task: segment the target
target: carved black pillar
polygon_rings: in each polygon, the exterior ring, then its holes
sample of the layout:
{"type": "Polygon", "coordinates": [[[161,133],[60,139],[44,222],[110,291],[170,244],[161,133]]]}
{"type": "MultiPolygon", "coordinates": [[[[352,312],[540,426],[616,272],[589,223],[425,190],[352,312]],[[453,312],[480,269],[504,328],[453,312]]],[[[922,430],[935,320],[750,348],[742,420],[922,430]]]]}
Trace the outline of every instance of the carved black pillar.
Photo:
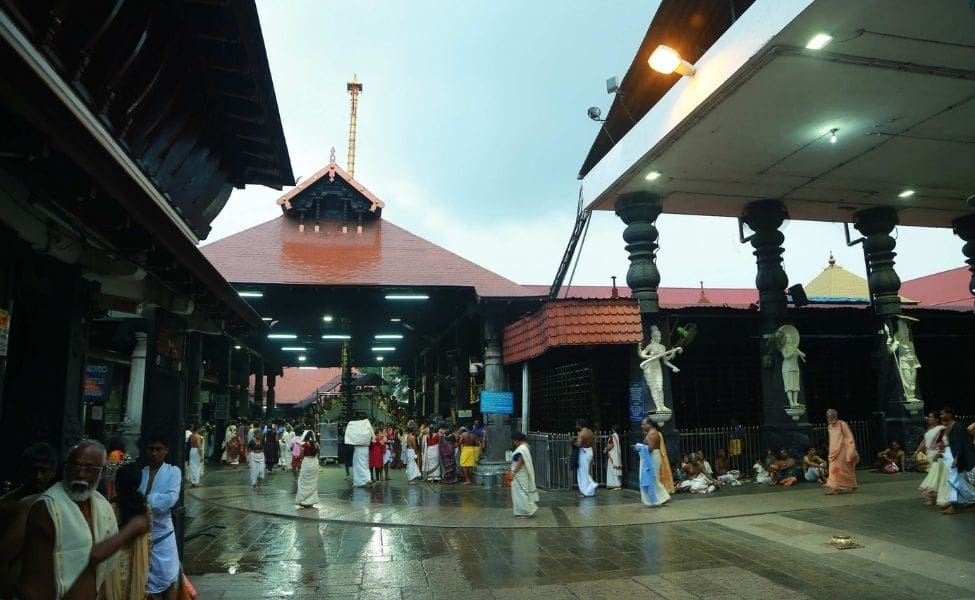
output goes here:
{"type": "MultiPolygon", "coordinates": [[[[756,287],[759,293],[759,309],[760,353],[763,402],[762,433],[763,448],[788,449],[792,456],[798,459],[810,446],[808,415],[800,407],[791,408],[784,384],[782,354],[776,346],[775,334],[782,325],[790,324],[786,294],[788,277],[782,265],[784,235],[779,229],[789,216],[785,206],[778,200],[769,199],[752,202],[745,207],[741,219],[753,232],[746,240],[751,243],[756,259],[756,287]],[[790,415],[787,409],[795,414],[790,415]]],[[[801,382],[796,401],[804,408],[805,394],[801,382]]]]}
{"type": "Polygon", "coordinates": [[[203,364],[203,335],[197,332],[189,332],[186,339],[186,365],[187,375],[186,406],[185,413],[188,424],[202,425],[201,420],[201,392],[203,364]]]}
{"type": "Polygon", "coordinates": [[[953,230],[965,243],[962,249],[963,254],[966,258],[965,262],[969,265],[969,269],[972,274],[969,284],[969,292],[975,296],[975,213],[953,220],[953,230]]]}
{"type": "Polygon", "coordinates": [[[267,409],[266,413],[269,419],[274,419],[274,413],[276,409],[276,376],[273,372],[266,375],[266,382],[267,388],[266,397],[267,409]]]}
{"type": "Polygon", "coordinates": [[[882,206],[859,211],[854,214],[854,228],[863,235],[862,243],[872,304],[876,318],[876,332],[873,354],[878,376],[878,389],[879,409],[886,423],[884,444],[895,438],[905,447],[915,447],[924,431],[921,426],[923,410],[918,402],[907,403],[896,354],[892,354],[888,348],[888,341],[899,326],[910,327],[909,323],[899,324],[901,309],[899,290],[901,282],[894,268],[896,242],[891,234],[899,221],[896,210],[891,207],[882,206]]]}
{"type": "MultiPolygon", "coordinates": [[[[258,412],[264,410],[265,388],[263,359],[259,356],[255,356],[251,361],[251,367],[254,377],[254,390],[253,397],[254,403],[258,412]]],[[[267,411],[263,414],[268,418],[271,418],[270,404],[267,411]]]]}
{"type": "Polygon", "coordinates": [[[345,340],[342,347],[341,359],[342,393],[344,409],[344,414],[346,421],[352,420],[356,411],[355,408],[355,399],[353,391],[353,382],[350,343],[345,340]]]}
{"type": "MultiPolygon", "coordinates": [[[[651,341],[651,328],[656,325],[664,335],[669,332],[660,311],[658,292],[660,274],[656,264],[659,233],[654,223],[662,211],[660,196],[652,192],[642,191],[621,194],[617,201],[615,213],[626,225],[623,235],[630,264],[625,279],[634,299],[638,300],[642,327],[642,347],[651,341]]],[[[656,409],[639,364],[639,357],[635,352],[632,356],[630,385],[631,394],[642,393],[644,414],[656,409]]],[[[658,423],[666,442],[669,456],[674,457],[680,456],[679,437],[671,411],[662,424],[658,423]]],[[[671,371],[661,365],[663,375],[664,403],[672,412],[674,404],[671,395],[671,371]]],[[[629,433],[627,437],[627,452],[630,445],[640,440],[643,436],[639,422],[634,420],[637,415],[631,411],[629,433]]],[[[625,476],[629,487],[639,487],[637,469],[632,469],[625,476]]]]}

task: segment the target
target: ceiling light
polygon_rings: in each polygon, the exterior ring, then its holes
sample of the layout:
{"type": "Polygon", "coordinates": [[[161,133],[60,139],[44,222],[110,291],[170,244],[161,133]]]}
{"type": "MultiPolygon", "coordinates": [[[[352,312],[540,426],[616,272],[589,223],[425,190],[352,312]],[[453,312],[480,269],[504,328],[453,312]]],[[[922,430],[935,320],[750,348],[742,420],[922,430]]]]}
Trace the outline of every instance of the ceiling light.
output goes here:
{"type": "Polygon", "coordinates": [[[262,317],[261,320],[267,322],[268,322],[274,319],[271,317],[262,317]]]}
{"type": "Polygon", "coordinates": [[[302,352],[306,351],[306,347],[282,347],[281,350],[291,352],[289,351],[302,352]]]}
{"type": "Polygon", "coordinates": [[[386,300],[428,300],[429,296],[425,294],[388,294],[384,296],[386,300]]]}
{"type": "Polygon", "coordinates": [[[318,367],[310,366],[299,366],[298,369],[301,370],[317,370],[318,367]]]}
{"type": "Polygon", "coordinates": [[[403,335],[399,334],[378,334],[373,337],[378,340],[386,340],[384,339],[393,340],[398,340],[403,338],[403,335]]]}
{"type": "Polygon", "coordinates": [[[327,334],[320,336],[325,340],[347,340],[351,339],[351,336],[346,334],[327,334]]]}
{"type": "Polygon", "coordinates": [[[270,334],[266,337],[269,339],[297,339],[297,334],[270,334]]]}
{"type": "Polygon", "coordinates": [[[395,347],[389,346],[376,346],[378,347],[373,347],[370,349],[374,352],[390,352],[395,351],[395,347]]]}
{"type": "Polygon", "coordinates": [[[325,315],[323,318],[323,321],[329,323],[333,321],[333,316],[329,315],[325,315]]]}
{"type": "Polygon", "coordinates": [[[397,323],[401,322],[402,320],[401,318],[397,318],[395,317],[390,319],[390,322],[397,323]]]}
{"type": "Polygon", "coordinates": [[[914,195],[915,191],[911,189],[907,189],[898,194],[899,199],[900,198],[908,198],[914,195]]]}
{"type": "Polygon", "coordinates": [[[239,350],[243,347],[239,345],[235,345],[234,348],[234,349],[239,350]]]}
{"type": "Polygon", "coordinates": [[[263,297],[263,293],[259,291],[239,291],[238,293],[240,297],[251,298],[259,298],[263,297]]]}
{"type": "Polygon", "coordinates": [[[837,140],[837,135],[838,129],[834,128],[829,131],[830,137],[830,143],[831,143],[835,144],[837,140]]]}
{"type": "Polygon", "coordinates": [[[805,47],[808,49],[817,50],[821,49],[829,43],[833,38],[829,34],[820,33],[811,38],[805,47]]]}
{"type": "Polygon", "coordinates": [[[304,362],[307,360],[306,356],[302,355],[301,355],[297,357],[297,360],[300,362],[304,362]]]}
{"type": "Polygon", "coordinates": [[[377,362],[382,362],[384,359],[384,357],[382,356],[377,356],[376,359],[377,362]]]}
{"type": "Polygon", "coordinates": [[[661,176],[661,173],[657,171],[651,171],[645,176],[645,180],[648,181],[653,181],[657,179],[661,176]]]}
{"type": "Polygon", "coordinates": [[[648,60],[649,66],[654,70],[664,74],[670,74],[675,72],[681,75],[686,76],[694,75],[695,69],[690,63],[682,59],[677,51],[665,45],[659,45],[653,52],[648,60]]]}

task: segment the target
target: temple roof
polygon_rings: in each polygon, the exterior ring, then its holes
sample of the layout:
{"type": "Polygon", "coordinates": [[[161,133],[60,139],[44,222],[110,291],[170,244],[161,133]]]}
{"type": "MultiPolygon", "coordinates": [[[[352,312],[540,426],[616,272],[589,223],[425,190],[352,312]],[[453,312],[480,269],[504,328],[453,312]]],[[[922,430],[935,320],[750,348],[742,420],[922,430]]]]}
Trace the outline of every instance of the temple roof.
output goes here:
{"type": "Polygon", "coordinates": [[[904,282],[901,287],[901,291],[917,299],[919,303],[925,306],[946,308],[952,307],[972,309],[975,304],[975,300],[968,290],[970,284],[971,274],[967,266],[925,276],[904,282]]]}
{"type": "MultiPolygon", "coordinates": [[[[828,264],[818,276],[804,286],[807,297],[812,301],[843,302],[859,301],[869,303],[870,295],[868,281],[864,278],[845,269],[838,265],[831,253],[828,264]]],[[[914,300],[901,296],[901,302],[916,304],[914,300]]]]}
{"type": "MultiPolygon", "coordinates": [[[[289,405],[296,405],[312,396],[316,396],[320,393],[328,393],[335,392],[341,384],[341,367],[309,369],[291,367],[283,369],[281,376],[276,378],[275,385],[275,404],[280,406],[289,405]]],[[[249,382],[250,396],[254,394],[255,377],[251,374],[249,382]]],[[[265,399],[267,388],[265,387],[265,399]]],[[[359,372],[354,370],[355,375],[359,372]]]]}
{"type": "Polygon", "coordinates": [[[473,287],[480,297],[523,297],[537,295],[533,290],[517,284],[383,219],[363,222],[361,234],[354,225],[342,234],[342,225],[334,222],[322,223],[318,234],[310,224],[301,231],[297,222],[282,216],[205,246],[200,249],[223,276],[231,283],[351,286],[416,287],[473,287]]]}

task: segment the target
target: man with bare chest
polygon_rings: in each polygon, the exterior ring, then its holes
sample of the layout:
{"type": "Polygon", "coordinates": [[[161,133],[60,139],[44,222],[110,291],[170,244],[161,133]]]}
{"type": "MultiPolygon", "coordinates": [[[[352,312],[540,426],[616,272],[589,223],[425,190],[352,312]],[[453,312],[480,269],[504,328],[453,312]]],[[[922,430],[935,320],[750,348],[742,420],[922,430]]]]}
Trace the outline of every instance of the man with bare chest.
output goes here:
{"type": "Polygon", "coordinates": [[[406,454],[405,458],[406,468],[406,478],[409,484],[414,484],[420,480],[422,474],[417,461],[417,450],[418,446],[416,434],[416,425],[411,423],[408,427],[406,446],[406,454]]]}
{"type": "Polygon", "coordinates": [[[477,464],[482,446],[481,439],[473,430],[469,431],[463,428],[460,438],[460,464],[464,478],[464,485],[469,485],[473,478],[473,470],[477,464]]]}
{"type": "Polygon", "coordinates": [[[593,448],[595,441],[595,437],[592,431],[587,425],[585,420],[580,419],[576,421],[576,425],[577,435],[575,444],[578,449],[577,486],[578,486],[580,497],[591,497],[595,495],[598,484],[591,477],[591,468],[593,456],[593,448]]]}
{"type": "Polygon", "coordinates": [[[148,530],[148,520],[143,516],[131,518],[122,531],[118,531],[116,518],[110,503],[96,491],[107,456],[104,446],[93,440],[84,440],[69,450],[66,460],[64,480],[49,487],[31,508],[28,517],[18,597],[27,600],[46,600],[53,598],[68,600],[88,600],[99,597],[106,581],[117,566],[118,550],[148,530]]]}

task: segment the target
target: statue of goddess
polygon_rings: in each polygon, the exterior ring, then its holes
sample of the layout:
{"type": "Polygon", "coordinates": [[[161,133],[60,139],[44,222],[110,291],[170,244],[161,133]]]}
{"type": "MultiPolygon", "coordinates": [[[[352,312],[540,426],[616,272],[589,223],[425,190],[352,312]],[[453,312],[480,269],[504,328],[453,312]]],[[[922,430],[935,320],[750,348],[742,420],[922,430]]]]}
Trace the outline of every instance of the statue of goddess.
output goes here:
{"type": "Polygon", "coordinates": [[[649,389],[656,408],[655,412],[672,412],[665,405],[664,401],[663,376],[661,363],[669,367],[675,374],[681,370],[670,362],[669,358],[682,352],[683,348],[679,346],[669,350],[661,343],[661,333],[658,327],[654,325],[651,329],[651,342],[645,347],[638,346],[638,353],[643,360],[640,364],[646,384],[649,389]]]}
{"type": "Polygon", "coordinates": [[[911,317],[898,316],[896,333],[891,334],[889,327],[885,324],[884,329],[887,336],[887,348],[889,352],[896,360],[906,402],[916,402],[916,370],[921,366],[915,351],[908,321],[911,317]]]}
{"type": "Polygon", "coordinates": [[[800,389],[800,374],[799,359],[805,360],[806,356],[799,348],[799,332],[793,325],[784,325],[778,329],[775,335],[778,348],[782,356],[782,374],[784,387],[790,408],[799,406],[798,397],[800,389]]]}

